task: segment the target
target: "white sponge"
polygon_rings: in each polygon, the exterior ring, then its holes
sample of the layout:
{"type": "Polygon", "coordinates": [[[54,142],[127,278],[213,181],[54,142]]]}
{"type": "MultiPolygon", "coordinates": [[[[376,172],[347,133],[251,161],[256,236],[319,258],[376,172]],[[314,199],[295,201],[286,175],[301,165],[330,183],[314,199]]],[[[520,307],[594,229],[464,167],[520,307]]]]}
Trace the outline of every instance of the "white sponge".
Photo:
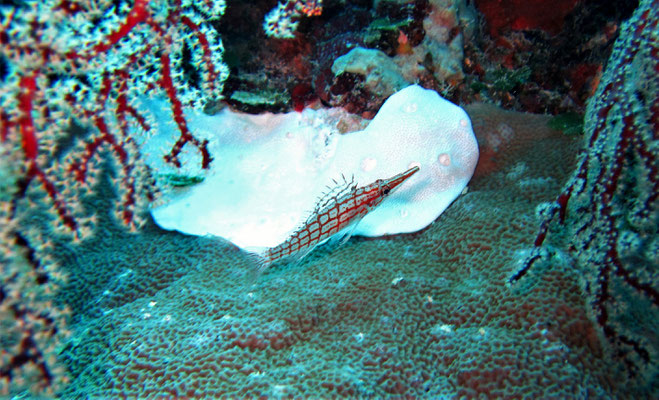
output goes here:
{"type": "MultiPolygon", "coordinates": [[[[211,152],[214,158],[211,171],[203,182],[183,193],[169,199],[168,203],[151,211],[155,221],[163,228],[198,235],[210,234],[223,237],[242,247],[270,247],[281,243],[304,220],[326,188],[343,175],[349,179],[353,174],[358,185],[366,185],[380,178],[389,178],[417,164],[421,169],[358,224],[354,235],[375,236],[417,231],[432,223],[464,189],[472,175],[478,159],[478,149],[468,116],[461,108],[443,99],[435,92],[413,85],[394,94],[386,102],[364,131],[340,134],[336,127],[338,110],[306,110],[302,113],[251,115],[237,113],[226,110],[215,116],[187,115],[190,126],[198,136],[209,139],[211,152]]],[[[145,149],[161,147],[160,138],[170,136],[162,133],[143,145],[145,149]]]]}

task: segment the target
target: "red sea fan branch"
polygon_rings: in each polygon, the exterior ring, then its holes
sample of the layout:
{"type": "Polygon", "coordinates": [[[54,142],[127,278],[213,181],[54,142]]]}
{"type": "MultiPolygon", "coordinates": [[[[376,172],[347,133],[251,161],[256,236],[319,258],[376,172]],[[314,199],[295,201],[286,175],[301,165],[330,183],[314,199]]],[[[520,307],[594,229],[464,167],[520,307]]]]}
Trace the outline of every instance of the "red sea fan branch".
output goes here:
{"type": "Polygon", "coordinates": [[[101,164],[99,160],[107,154],[114,160],[118,174],[114,183],[121,198],[117,206],[117,217],[130,226],[140,226],[138,210],[144,199],[153,199],[148,169],[141,163],[136,143],[131,136],[134,130],[151,131],[155,123],[139,109],[139,97],[166,95],[180,134],[165,160],[178,167],[182,166],[178,156],[187,142],[199,150],[201,169],[208,169],[212,160],[205,141],[198,139],[188,127],[184,114],[186,107],[218,100],[228,70],[221,61],[222,47],[216,31],[206,21],[220,15],[225,8],[222,0],[209,0],[194,5],[178,0],[145,0],[86,3],[71,1],[47,0],[3,8],[0,29],[3,59],[9,68],[1,88],[0,139],[7,144],[5,151],[23,159],[26,187],[35,177],[50,199],[58,221],[72,231],[80,230],[80,195],[93,186],[101,164]],[[73,138],[78,142],[62,156],[54,157],[55,143],[72,137],[71,125],[80,126],[89,133],[73,138]],[[200,82],[186,82],[184,68],[197,68],[204,71],[200,82]],[[187,61],[182,51],[184,42],[199,62],[187,61]]]}
{"type": "Polygon", "coordinates": [[[651,366],[656,363],[659,352],[653,333],[652,323],[659,317],[659,285],[656,272],[659,267],[656,256],[658,226],[659,166],[657,162],[657,149],[659,145],[659,41],[656,36],[659,29],[658,0],[646,0],[641,2],[631,19],[624,24],[599,87],[589,105],[585,120],[587,137],[586,146],[573,176],[545,216],[535,240],[535,249],[509,281],[514,283],[524,277],[547,252],[543,251],[557,222],[569,242],[563,244],[573,256],[575,267],[583,276],[584,286],[589,293],[595,319],[612,348],[613,354],[626,364],[633,376],[652,377],[651,366]]]}

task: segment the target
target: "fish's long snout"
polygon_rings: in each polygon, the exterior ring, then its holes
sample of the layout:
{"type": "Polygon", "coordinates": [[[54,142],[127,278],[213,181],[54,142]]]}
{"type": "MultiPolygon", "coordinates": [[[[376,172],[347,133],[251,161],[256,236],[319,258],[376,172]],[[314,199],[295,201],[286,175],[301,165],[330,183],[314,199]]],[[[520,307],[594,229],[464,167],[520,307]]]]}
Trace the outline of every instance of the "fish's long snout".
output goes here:
{"type": "Polygon", "coordinates": [[[390,189],[390,191],[394,191],[400,185],[414,174],[419,171],[420,168],[418,166],[414,166],[406,171],[391,178],[383,180],[383,184],[387,185],[390,189]]]}

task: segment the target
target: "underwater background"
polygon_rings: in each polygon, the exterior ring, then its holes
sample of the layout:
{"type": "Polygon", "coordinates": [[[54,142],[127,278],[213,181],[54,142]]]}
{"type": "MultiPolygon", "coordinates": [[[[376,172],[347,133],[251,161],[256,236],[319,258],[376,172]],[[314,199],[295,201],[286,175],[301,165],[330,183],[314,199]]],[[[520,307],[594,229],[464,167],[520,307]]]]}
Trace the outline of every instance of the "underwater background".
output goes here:
{"type": "Polygon", "coordinates": [[[517,0],[254,0],[97,0],[4,0],[0,2],[0,354],[0,395],[4,398],[576,398],[659,398],[658,184],[659,118],[659,1],[517,0]],[[355,236],[340,246],[321,246],[298,263],[280,264],[256,275],[251,255],[225,239],[163,230],[151,219],[150,210],[172,195],[185,193],[211,175],[223,156],[209,139],[192,129],[191,110],[211,116],[226,111],[254,115],[334,108],[347,112],[335,125],[340,132],[358,131],[373,118],[387,98],[412,83],[433,90],[466,110],[478,142],[479,160],[467,189],[430,226],[413,233],[370,238],[355,236]],[[173,121],[173,137],[159,148],[144,150],[142,138],[158,135],[160,121],[142,105],[145,98],[157,99],[173,121]],[[153,169],[144,160],[159,158],[168,169],[153,169]]]}

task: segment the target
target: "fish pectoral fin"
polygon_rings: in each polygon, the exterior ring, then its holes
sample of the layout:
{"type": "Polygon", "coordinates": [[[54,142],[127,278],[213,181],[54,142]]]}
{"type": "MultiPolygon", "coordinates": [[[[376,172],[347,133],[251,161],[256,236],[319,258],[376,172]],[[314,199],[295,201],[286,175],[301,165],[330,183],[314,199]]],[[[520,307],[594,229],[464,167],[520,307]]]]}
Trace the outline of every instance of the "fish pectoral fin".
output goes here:
{"type": "MultiPolygon", "coordinates": [[[[257,252],[249,252],[248,255],[250,262],[255,268],[256,277],[260,276],[264,271],[270,267],[273,263],[267,256],[267,247],[265,251],[257,252]]],[[[296,253],[284,257],[274,262],[276,264],[284,263],[283,264],[295,265],[301,262],[301,260],[309,254],[317,245],[303,249],[296,253]]]]}
{"type": "Polygon", "coordinates": [[[334,246],[339,247],[343,245],[350,239],[356,228],[360,220],[357,220],[352,223],[342,230],[330,238],[330,244],[334,246]]]}
{"type": "Polygon", "coordinates": [[[316,245],[308,247],[308,248],[300,250],[299,252],[293,255],[289,256],[288,260],[289,260],[290,263],[294,265],[300,263],[304,257],[305,257],[315,249],[318,245],[317,243],[316,245]]]}
{"type": "Polygon", "coordinates": [[[263,253],[259,252],[247,252],[247,256],[249,263],[253,269],[253,275],[252,280],[256,280],[271,264],[268,259],[263,253]]]}

